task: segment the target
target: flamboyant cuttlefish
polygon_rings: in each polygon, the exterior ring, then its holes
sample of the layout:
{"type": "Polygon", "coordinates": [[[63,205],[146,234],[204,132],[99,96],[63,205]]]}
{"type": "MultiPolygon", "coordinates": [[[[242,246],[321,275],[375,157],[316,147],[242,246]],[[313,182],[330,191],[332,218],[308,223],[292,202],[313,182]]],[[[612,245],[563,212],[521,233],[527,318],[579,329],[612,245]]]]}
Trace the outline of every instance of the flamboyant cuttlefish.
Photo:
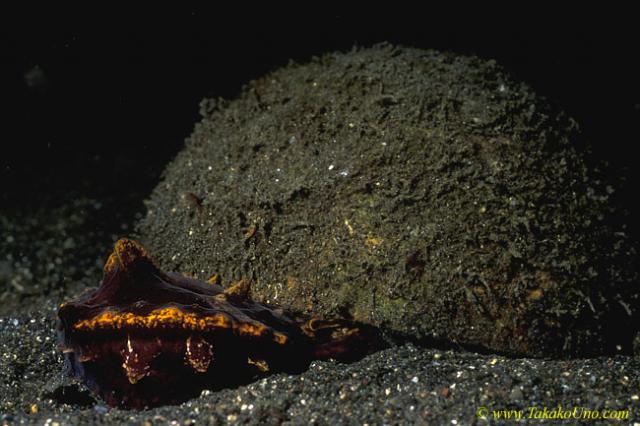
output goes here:
{"type": "Polygon", "coordinates": [[[182,402],[198,394],[202,389],[217,389],[246,382],[270,371],[301,372],[315,359],[355,360],[378,348],[381,341],[373,328],[341,320],[310,319],[305,321],[251,300],[249,281],[242,280],[225,289],[213,279],[208,282],[161,271],[141,245],[130,239],[119,239],[105,265],[103,280],[99,288],[78,299],[61,305],[58,312],[61,346],[71,373],[81,379],[110,405],[132,408],[140,408],[182,402]]]}

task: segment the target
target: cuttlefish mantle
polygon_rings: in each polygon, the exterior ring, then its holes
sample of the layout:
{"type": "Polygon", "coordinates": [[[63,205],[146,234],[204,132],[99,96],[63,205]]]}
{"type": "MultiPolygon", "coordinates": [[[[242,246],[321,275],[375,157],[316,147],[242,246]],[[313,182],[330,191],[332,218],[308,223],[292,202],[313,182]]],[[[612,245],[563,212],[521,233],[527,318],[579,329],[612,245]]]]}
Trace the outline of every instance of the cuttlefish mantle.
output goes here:
{"type": "Polygon", "coordinates": [[[106,261],[101,286],[78,299],[60,305],[58,313],[60,343],[70,372],[111,405],[130,408],[139,408],[179,403],[197,395],[204,389],[218,389],[247,382],[270,372],[301,372],[315,359],[356,360],[380,347],[380,340],[374,328],[339,319],[328,320],[317,318],[303,320],[252,300],[249,281],[241,280],[225,289],[216,280],[202,281],[177,274],[163,272],[140,244],[131,239],[124,238],[117,241],[113,252],[106,261]]]}

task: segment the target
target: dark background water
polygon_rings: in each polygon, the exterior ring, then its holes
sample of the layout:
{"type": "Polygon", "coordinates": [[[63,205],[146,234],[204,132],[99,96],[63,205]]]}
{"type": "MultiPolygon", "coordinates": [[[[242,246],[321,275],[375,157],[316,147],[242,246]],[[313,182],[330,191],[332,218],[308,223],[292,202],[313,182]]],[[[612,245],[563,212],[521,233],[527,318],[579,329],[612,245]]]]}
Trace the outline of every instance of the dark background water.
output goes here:
{"type": "MultiPolygon", "coordinates": [[[[626,173],[630,181],[620,196],[631,208],[637,237],[637,189],[640,179],[635,152],[639,141],[640,95],[637,14],[626,10],[585,12],[583,3],[570,11],[522,9],[477,12],[460,3],[445,13],[424,2],[424,10],[390,11],[369,2],[359,6],[382,8],[375,13],[326,11],[331,5],[306,3],[296,14],[258,11],[249,4],[240,12],[189,10],[158,11],[156,3],[137,13],[114,3],[102,4],[92,12],[45,10],[31,1],[27,13],[19,15],[0,10],[0,216],[13,210],[66,203],[65,213],[87,202],[69,203],[69,197],[125,197],[131,193],[143,198],[194,126],[200,98],[211,96],[235,97],[244,83],[293,60],[301,61],[328,51],[384,41],[493,58],[577,118],[595,149],[595,158],[611,161],[614,171],[626,173]]],[[[213,412],[220,423],[238,415],[240,421],[261,422],[260,409],[267,419],[318,418],[320,423],[338,423],[345,412],[355,419],[379,420],[390,410],[395,410],[390,422],[447,421],[463,412],[461,424],[475,418],[470,401],[487,401],[490,409],[536,405],[626,408],[638,387],[638,357],[571,361],[506,360],[478,355],[409,347],[381,352],[361,364],[314,367],[303,378],[274,376],[266,387],[258,385],[206,396],[191,404],[150,412],[109,412],[100,404],[88,409],[61,405],[41,405],[59,385],[59,361],[51,343],[41,346],[52,334],[51,312],[38,308],[38,322],[5,320],[0,328],[1,352],[15,355],[4,357],[4,383],[0,383],[0,418],[21,420],[33,405],[41,408],[27,420],[52,418],[69,424],[123,422],[139,424],[159,413],[168,420],[192,418],[210,422],[213,412]],[[337,388],[351,389],[337,414],[330,395],[338,395],[337,388]],[[451,375],[463,365],[476,365],[470,375],[451,375]],[[432,391],[453,389],[452,399],[432,391]],[[375,377],[373,385],[361,386],[363,377],[375,377]],[[426,372],[418,382],[409,379],[417,372],[426,372]],[[256,404],[256,411],[240,409],[241,405],[256,404]]],[[[48,307],[58,294],[72,294],[95,282],[91,266],[95,258],[104,259],[110,228],[103,223],[113,211],[97,214],[92,209],[90,225],[101,226],[108,235],[77,235],[76,228],[88,233],[81,216],[60,225],[60,211],[45,224],[15,226],[10,236],[0,229],[0,240],[19,239],[15,251],[43,252],[22,262],[21,268],[40,278],[21,283],[40,285],[40,292],[60,287],[60,292],[43,298],[48,307]],[[65,247],[54,238],[47,244],[42,236],[59,238],[60,228],[74,238],[78,248],[65,247]],[[88,271],[72,290],[60,285],[59,280],[77,280],[70,267],[88,271]],[[45,273],[45,265],[56,255],[66,262],[45,273]],[[47,228],[38,235],[34,227],[47,228]],[[84,253],[79,263],[73,255],[84,253]]],[[[22,306],[46,306],[36,300],[22,306]]],[[[18,224],[23,216],[12,216],[18,224]]]]}
{"type": "MultiPolygon", "coordinates": [[[[496,59],[516,76],[567,110],[583,126],[585,138],[594,144],[596,158],[610,161],[616,170],[623,170],[632,184],[620,195],[629,200],[636,198],[634,189],[639,180],[634,152],[639,139],[640,97],[637,26],[632,23],[633,15],[624,11],[609,14],[599,11],[586,15],[522,9],[501,13],[468,11],[463,8],[447,12],[429,10],[393,13],[382,10],[377,14],[326,12],[320,15],[312,7],[292,13],[265,13],[247,6],[246,11],[208,13],[197,9],[160,12],[101,11],[76,17],[40,11],[0,30],[0,56],[3,114],[0,166],[0,201],[4,207],[38,202],[42,195],[68,193],[73,190],[97,196],[106,192],[149,191],[167,162],[179,150],[198,117],[198,101],[204,97],[234,98],[243,84],[293,60],[305,61],[316,54],[384,41],[496,59]]],[[[4,14],[3,19],[11,23],[12,14],[4,14]]]]}

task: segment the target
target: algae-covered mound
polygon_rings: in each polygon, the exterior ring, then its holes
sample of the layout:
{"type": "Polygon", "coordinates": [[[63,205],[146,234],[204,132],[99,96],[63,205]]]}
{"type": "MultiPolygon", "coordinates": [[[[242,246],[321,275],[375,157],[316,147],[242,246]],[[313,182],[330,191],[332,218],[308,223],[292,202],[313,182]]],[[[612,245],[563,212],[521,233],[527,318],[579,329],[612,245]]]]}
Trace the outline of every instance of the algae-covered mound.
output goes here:
{"type": "Polygon", "coordinates": [[[637,258],[609,199],[613,190],[588,167],[575,123],[537,97],[526,85],[513,80],[493,61],[386,45],[326,55],[305,65],[292,64],[247,85],[238,99],[231,101],[213,100],[202,102],[202,119],[148,201],[148,214],[139,225],[140,237],[164,267],[203,278],[219,273],[225,283],[243,277],[252,278],[254,298],[293,310],[347,317],[420,338],[434,338],[502,352],[539,356],[583,355],[628,350],[635,335],[638,305],[637,258]]]}

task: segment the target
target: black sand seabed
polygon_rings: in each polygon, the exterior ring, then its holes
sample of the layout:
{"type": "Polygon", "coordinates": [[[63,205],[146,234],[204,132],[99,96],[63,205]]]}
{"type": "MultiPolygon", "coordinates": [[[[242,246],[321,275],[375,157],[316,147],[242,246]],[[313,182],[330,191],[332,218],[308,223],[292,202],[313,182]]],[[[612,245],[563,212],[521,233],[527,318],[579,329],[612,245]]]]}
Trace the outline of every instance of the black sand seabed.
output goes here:
{"type": "Polygon", "coordinates": [[[586,410],[629,410],[629,421],[583,419],[549,420],[545,424],[640,424],[640,359],[630,356],[601,357],[589,359],[557,360],[518,358],[429,348],[406,344],[375,353],[354,364],[315,362],[301,375],[276,374],[245,386],[216,392],[204,391],[200,397],[178,406],[170,406],[144,411],[126,411],[109,408],[63,374],[62,358],[56,347],[55,322],[57,306],[61,299],[80,293],[84,286],[98,283],[101,265],[115,237],[127,233],[127,218],[115,214],[123,208],[123,200],[101,201],[76,199],[59,208],[47,208],[27,214],[17,212],[1,217],[3,230],[0,248],[4,286],[0,322],[0,417],[3,424],[175,424],[366,424],[426,423],[431,424],[504,424],[492,418],[492,410],[523,410],[524,422],[539,423],[540,419],[528,419],[530,408],[575,410],[580,415],[586,410]],[[96,233],[96,218],[110,218],[96,233]],[[480,418],[477,411],[487,407],[487,419],[480,418]],[[29,240],[36,226],[41,231],[37,238],[29,240]],[[69,272],[70,263],[78,265],[80,270],[69,272]]]}

